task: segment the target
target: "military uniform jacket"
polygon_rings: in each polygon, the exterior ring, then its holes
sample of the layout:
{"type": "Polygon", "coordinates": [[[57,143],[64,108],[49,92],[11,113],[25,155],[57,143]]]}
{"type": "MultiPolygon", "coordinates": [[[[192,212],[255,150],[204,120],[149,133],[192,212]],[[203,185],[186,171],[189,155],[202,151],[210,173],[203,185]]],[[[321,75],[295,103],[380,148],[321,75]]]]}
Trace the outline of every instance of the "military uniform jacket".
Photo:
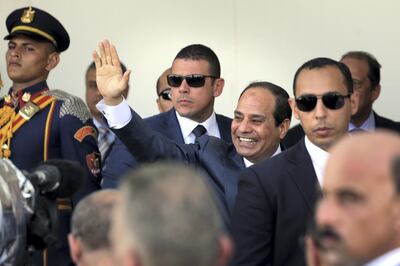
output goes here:
{"type": "MultiPolygon", "coordinates": [[[[9,143],[9,147],[11,154],[9,158],[19,169],[29,171],[33,170],[38,164],[47,159],[57,158],[78,161],[81,165],[86,166],[88,175],[86,177],[80,190],[71,197],[73,207],[82,197],[100,188],[101,175],[100,170],[99,155],[97,145],[97,132],[92,124],[89,113],[85,104],[78,98],[61,91],[49,91],[46,82],[44,81],[33,86],[26,88],[19,92],[15,109],[16,113],[24,106],[23,95],[29,92],[32,102],[37,95],[47,94],[54,97],[55,101],[37,112],[13,133],[9,143]]],[[[69,230],[69,223],[71,211],[70,206],[62,206],[60,213],[60,233],[62,236],[63,248],[60,250],[55,250],[49,249],[49,258],[48,265],[69,265],[71,262],[69,258],[67,241],[66,237],[69,230]]],[[[0,102],[0,108],[6,104],[4,98],[0,102]]]]}

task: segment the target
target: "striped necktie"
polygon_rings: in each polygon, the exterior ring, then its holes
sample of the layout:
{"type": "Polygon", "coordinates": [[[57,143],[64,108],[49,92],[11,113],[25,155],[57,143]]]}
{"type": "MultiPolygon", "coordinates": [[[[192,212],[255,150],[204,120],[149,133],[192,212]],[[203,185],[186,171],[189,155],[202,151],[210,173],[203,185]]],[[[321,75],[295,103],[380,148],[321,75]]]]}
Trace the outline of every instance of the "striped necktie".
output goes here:
{"type": "Polygon", "coordinates": [[[108,139],[108,134],[110,134],[109,130],[105,127],[102,127],[98,128],[99,132],[98,141],[98,145],[101,156],[102,162],[104,161],[105,157],[106,154],[111,144],[108,139]]]}

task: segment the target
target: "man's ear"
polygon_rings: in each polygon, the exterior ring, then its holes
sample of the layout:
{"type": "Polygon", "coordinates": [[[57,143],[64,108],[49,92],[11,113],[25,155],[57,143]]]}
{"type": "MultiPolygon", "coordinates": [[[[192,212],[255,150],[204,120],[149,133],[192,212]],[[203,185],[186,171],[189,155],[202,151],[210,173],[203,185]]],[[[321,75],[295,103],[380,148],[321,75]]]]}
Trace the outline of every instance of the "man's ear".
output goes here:
{"type": "Polygon", "coordinates": [[[219,78],[214,81],[215,82],[213,92],[213,96],[216,97],[220,96],[222,94],[225,82],[223,78],[219,78]]]}
{"type": "Polygon", "coordinates": [[[59,53],[55,52],[49,54],[47,60],[46,70],[50,72],[51,70],[57,66],[60,60],[59,53]]]}
{"type": "Polygon", "coordinates": [[[351,115],[355,115],[357,113],[359,102],[358,92],[353,92],[351,96],[350,97],[351,111],[351,115]]]}
{"type": "Polygon", "coordinates": [[[379,97],[381,89],[381,85],[379,83],[373,90],[372,88],[371,97],[371,101],[372,103],[379,97]]]}
{"type": "Polygon", "coordinates": [[[77,264],[81,260],[82,254],[82,249],[81,244],[78,238],[77,238],[71,233],[69,234],[68,235],[68,240],[70,251],[70,255],[74,263],[77,264]]]}
{"type": "Polygon", "coordinates": [[[216,264],[216,266],[224,266],[228,265],[233,255],[233,249],[234,251],[233,243],[232,239],[226,235],[221,235],[219,240],[219,244],[220,248],[218,260],[216,264]]]}
{"type": "Polygon", "coordinates": [[[280,139],[283,139],[286,135],[290,127],[291,120],[287,118],[278,126],[279,128],[279,133],[280,139]]]}
{"type": "Polygon", "coordinates": [[[288,102],[292,110],[292,112],[295,118],[299,120],[299,112],[297,108],[296,103],[294,98],[290,98],[289,97],[288,102]]]}

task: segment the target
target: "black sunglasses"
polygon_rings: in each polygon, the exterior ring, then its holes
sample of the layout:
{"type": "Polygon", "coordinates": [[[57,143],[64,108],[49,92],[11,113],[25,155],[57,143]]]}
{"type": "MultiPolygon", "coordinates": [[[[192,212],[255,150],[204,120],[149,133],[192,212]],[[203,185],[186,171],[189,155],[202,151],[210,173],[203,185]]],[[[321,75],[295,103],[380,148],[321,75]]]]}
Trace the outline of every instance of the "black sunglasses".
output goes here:
{"type": "Polygon", "coordinates": [[[191,87],[200,87],[204,86],[205,82],[205,80],[207,77],[215,79],[217,79],[217,77],[209,75],[195,74],[185,76],[179,75],[169,74],[171,75],[167,75],[167,82],[169,86],[174,87],[179,87],[182,83],[184,79],[186,80],[187,84],[191,87]]]}
{"type": "Polygon", "coordinates": [[[161,98],[168,101],[170,101],[172,100],[171,91],[170,93],[170,88],[167,88],[165,89],[158,94],[159,97],[163,97],[161,98]]]}
{"type": "Polygon", "coordinates": [[[295,99],[297,106],[297,108],[301,111],[305,112],[309,112],[313,110],[316,106],[317,102],[318,99],[322,99],[323,104],[328,108],[332,110],[336,110],[339,109],[344,106],[345,98],[350,98],[351,94],[352,93],[350,93],[346,95],[342,95],[336,92],[331,92],[321,95],[316,95],[308,94],[300,96],[296,98],[295,99]]]}

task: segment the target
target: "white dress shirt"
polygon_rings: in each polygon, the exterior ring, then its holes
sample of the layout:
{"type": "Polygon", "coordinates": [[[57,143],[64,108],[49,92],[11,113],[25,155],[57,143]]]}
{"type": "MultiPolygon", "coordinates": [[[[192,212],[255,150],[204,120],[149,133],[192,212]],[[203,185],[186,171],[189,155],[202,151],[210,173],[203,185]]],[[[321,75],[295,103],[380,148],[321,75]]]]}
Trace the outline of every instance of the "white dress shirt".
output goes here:
{"type": "Polygon", "coordinates": [[[307,136],[305,136],[305,145],[308,152],[311,158],[314,169],[317,176],[317,178],[321,187],[322,187],[323,181],[323,175],[328,157],[329,157],[329,153],[320,148],[314,144],[309,140],[307,136]]]}
{"type": "Polygon", "coordinates": [[[105,104],[103,99],[97,103],[96,107],[104,116],[105,117],[110,128],[119,129],[123,127],[128,124],[132,117],[131,111],[129,106],[126,100],[125,99],[119,104],[115,106],[110,106],[105,104]]]}
{"type": "Polygon", "coordinates": [[[218,126],[216,119],[216,116],[214,112],[212,114],[208,119],[201,123],[199,123],[188,118],[180,116],[176,111],[176,114],[180,127],[184,141],[187,144],[194,143],[195,141],[195,136],[192,132],[195,127],[200,124],[204,126],[207,131],[207,135],[213,136],[219,138],[220,138],[220,134],[218,126]]]}
{"type": "MultiPolygon", "coordinates": [[[[255,163],[253,163],[245,158],[243,156],[243,160],[246,168],[251,166],[255,163]]],[[[272,157],[278,154],[282,151],[280,145],[278,145],[278,147],[274,154],[270,157],[272,157]]]]}
{"type": "Polygon", "coordinates": [[[400,248],[396,248],[396,249],[390,251],[371,261],[364,265],[365,266],[399,266],[400,264],[400,248]]]}

